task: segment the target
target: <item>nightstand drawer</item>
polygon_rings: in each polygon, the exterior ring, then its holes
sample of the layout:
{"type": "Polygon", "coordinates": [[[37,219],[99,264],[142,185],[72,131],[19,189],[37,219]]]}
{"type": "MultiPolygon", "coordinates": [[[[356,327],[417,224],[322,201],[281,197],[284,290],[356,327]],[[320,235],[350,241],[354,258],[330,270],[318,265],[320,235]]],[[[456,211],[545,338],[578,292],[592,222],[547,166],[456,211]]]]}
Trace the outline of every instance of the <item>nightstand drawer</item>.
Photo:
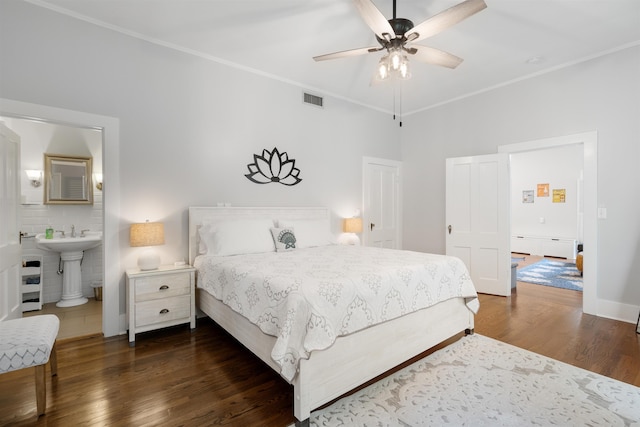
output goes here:
{"type": "Polygon", "coordinates": [[[142,327],[148,325],[181,319],[190,320],[191,313],[190,302],[190,295],[185,295],[174,297],[147,301],[136,304],[135,321],[136,327],[142,327]]]}
{"type": "Polygon", "coordinates": [[[180,295],[186,295],[190,293],[190,273],[175,273],[148,277],[136,279],[135,292],[135,301],[139,302],[172,297],[180,295]]]}

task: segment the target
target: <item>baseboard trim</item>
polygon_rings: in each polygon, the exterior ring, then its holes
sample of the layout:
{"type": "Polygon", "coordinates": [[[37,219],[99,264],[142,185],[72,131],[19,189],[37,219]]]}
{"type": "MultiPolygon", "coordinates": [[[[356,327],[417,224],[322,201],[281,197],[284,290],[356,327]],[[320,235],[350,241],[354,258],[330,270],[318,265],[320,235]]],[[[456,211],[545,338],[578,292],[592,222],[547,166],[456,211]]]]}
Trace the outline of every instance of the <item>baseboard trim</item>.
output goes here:
{"type": "Polygon", "coordinates": [[[630,323],[636,324],[638,318],[638,314],[640,310],[640,306],[628,304],[625,304],[608,300],[598,299],[597,306],[597,316],[630,323]]]}

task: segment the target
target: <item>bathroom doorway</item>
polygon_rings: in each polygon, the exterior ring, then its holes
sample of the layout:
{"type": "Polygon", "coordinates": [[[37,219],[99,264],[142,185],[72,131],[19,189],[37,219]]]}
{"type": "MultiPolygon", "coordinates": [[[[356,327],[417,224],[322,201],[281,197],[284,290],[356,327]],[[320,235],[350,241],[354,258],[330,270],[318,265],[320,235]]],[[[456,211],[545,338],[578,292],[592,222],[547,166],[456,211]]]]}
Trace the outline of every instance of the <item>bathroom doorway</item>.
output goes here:
{"type": "Polygon", "coordinates": [[[40,293],[30,293],[23,296],[23,317],[41,314],[56,314],[61,321],[58,339],[102,334],[102,285],[104,277],[102,246],[86,251],[81,262],[83,295],[90,298],[89,303],[71,307],[56,307],[62,293],[62,280],[63,270],[59,254],[37,248],[35,242],[35,235],[50,227],[68,234],[73,226],[79,230],[104,231],[104,212],[102,198],[102,165],[103,137],[101,129],[86,128],[43,120],[28,119],[13,117],[0,117],[9,127],[21,137],[21,203],[20,208],[23,260],[39,264],[38,274],[23,277],[23,283],[33,284],[36,280],[40,285],[40,293]],[[92,180],[94,199],[93,205],[43,205],[43,182],[34,182],[26,177],[25,170],[43,170],[44,152],[73,156],[84,156],[93,158],[93,173],[92,180]]]}
{"type": "Polygon", "coordinates": [[[53,123],[70,124],[77,127],[98,129],[102,130],[103,182],[103,221],[104,225],[103,238],[103,272],[102,331],[105,337],[109,337],[126,333],[126,316],[120,312],[120,306],[124,304],[124,297],[121,293],[123,271],[120,264],[120,235],[118,231],[120,227],[120,195],[119,190],[120,184],[118,163],[120,146],[120,122],[117,118],[101,115],[8,99],[0,97],[0,116],[25,119],[38,118],[53,123]]]}

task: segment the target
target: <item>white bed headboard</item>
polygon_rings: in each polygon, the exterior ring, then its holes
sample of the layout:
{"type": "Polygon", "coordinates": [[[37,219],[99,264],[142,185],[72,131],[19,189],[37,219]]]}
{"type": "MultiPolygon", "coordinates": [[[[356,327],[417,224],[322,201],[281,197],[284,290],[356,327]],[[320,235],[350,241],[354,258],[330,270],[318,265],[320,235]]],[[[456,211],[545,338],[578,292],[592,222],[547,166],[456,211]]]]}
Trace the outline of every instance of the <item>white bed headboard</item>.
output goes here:
{"type": "Polygon", "coordinates": [[[330,210],[325,207],[189,207],[189,262],[192,266],[195,258],[198,254],[199,239],[198,230],[204,221],[211,223],[233,220],[244,219],[285,219],[289,220],[306,219],[326,219],[330,220],[330,210]]]}

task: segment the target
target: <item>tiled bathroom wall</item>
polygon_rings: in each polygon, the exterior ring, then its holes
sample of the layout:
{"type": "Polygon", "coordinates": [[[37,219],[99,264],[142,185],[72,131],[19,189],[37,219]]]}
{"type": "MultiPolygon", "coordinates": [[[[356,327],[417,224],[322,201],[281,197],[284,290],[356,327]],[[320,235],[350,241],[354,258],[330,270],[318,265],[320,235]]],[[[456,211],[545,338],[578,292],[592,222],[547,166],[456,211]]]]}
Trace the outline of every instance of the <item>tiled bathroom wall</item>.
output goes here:
{"type": "MultiPolygon", "coordinates": [[[[103,225],[102,192],[94,190],[94,205],[59,205],[27,204],[21,205],[22,224],[21,231],[29,235],[22,240],[22,255],[43,255],[43,303],[60,301],[62,293],[62,275],[57,272],[62,266],[59,254],[54,252],[43,250],[36,247],[34,236],[39,233],[44,233],[49,224],[56,230],[62,230],[68,234],[71,230],[71,225],[74,225],[77,233],[84,229],[88,229],[92,231],[103,231],[103,225]]],[[[103,246],[85,251],[81,264],[82,286],[84,296],[93,298],[94,292],[91,283],[101,283],[103,275],[103,246]]]]}

